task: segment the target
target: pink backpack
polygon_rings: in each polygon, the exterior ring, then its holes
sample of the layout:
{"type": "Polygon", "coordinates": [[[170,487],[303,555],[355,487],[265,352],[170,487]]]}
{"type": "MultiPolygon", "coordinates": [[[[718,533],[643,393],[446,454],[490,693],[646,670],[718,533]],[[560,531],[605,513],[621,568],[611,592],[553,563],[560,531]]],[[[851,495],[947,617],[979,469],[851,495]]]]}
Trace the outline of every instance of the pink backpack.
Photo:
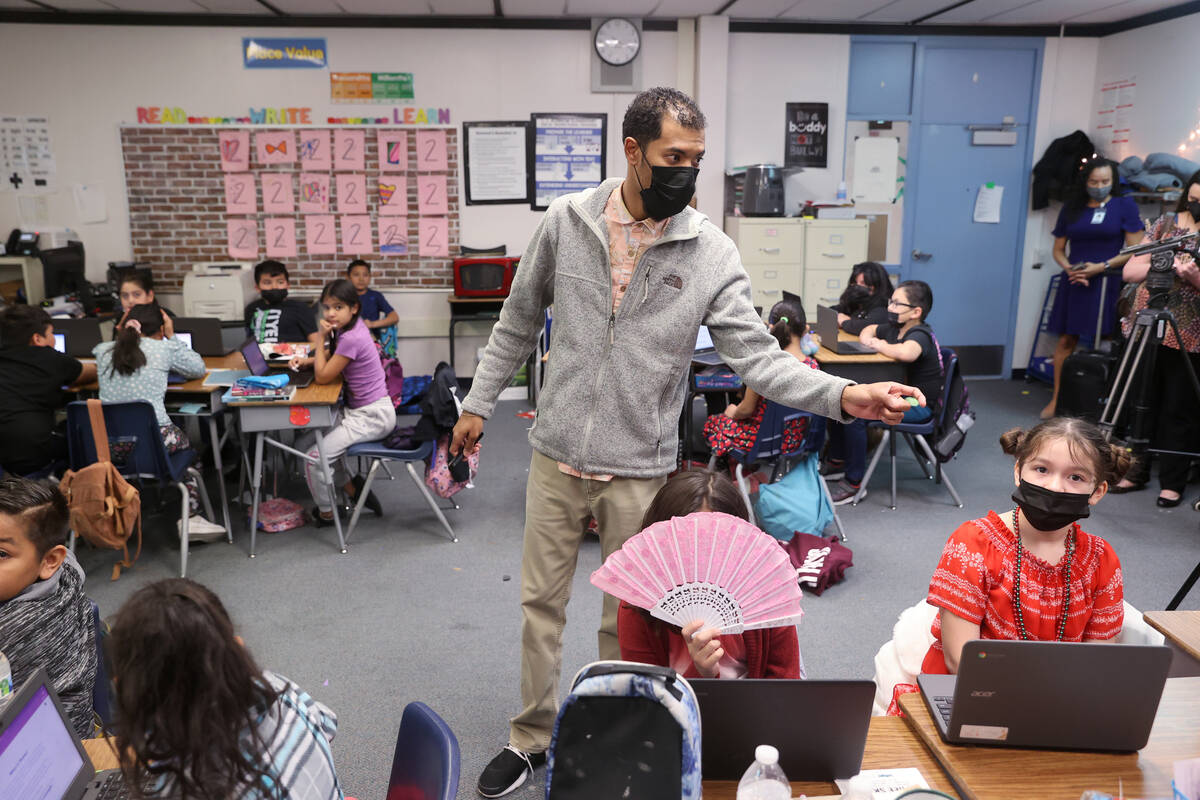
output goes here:
{"type": "Polygon", "coordinates": [[[299,504],[284,498],[276,497],[260,503],[258,517],[258,530],[269,533],[282,532],[307,525],[307,520],[303,509],[299,504]]]}
{"type": "Polygon", "coordinates": [[[434,451],[427,466],[425,482],[439,497],[450,498],[469,485],[477,474],[479,459],[479,452],[467,456],[467,462],[469,466],[470,479],[465,482],[456,482],[450,475],[449,462],[451,458],[448,452],[450,434],[444,434],[439,437],[434,451]]]}

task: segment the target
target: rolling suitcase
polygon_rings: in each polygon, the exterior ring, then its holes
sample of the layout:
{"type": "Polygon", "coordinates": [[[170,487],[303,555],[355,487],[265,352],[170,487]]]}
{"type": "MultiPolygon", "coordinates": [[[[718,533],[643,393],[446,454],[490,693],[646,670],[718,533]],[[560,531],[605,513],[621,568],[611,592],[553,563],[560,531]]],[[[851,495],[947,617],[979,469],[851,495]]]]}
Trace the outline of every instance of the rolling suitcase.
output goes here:
{"type": "MultiPolygon", "coordinates": [[[[1056,415],[1078,417],[1097,423],[1100,418],[1119,359],[1117,353],[1092,349],[1075,352],[1064,360],[1056,411],[1056,415]]],[[[1093,348],[1099,348],[1106,302],[1107,274],[1103,273],[1098,277],[1102,278],[1099,309],[1093,348]]]]}

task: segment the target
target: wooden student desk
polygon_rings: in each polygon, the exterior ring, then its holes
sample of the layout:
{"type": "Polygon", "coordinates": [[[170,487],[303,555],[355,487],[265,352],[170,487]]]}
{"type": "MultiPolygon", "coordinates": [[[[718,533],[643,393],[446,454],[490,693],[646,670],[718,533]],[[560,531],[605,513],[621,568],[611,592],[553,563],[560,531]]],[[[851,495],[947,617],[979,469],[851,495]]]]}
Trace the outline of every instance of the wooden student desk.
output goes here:
{"type": "MultiPolygon", "coordinates": [[[[889,381],[904,382],[906,375],[906,364],[879,353],[864,354],[860,355],[839,354],[822,345],[815,356],[823,371],[860,383],[869,383],[889,381]]],[[[839,330],[838,340],[844,342],[858,342],[858,336],[839,330]]],[[[932,399],[926,398],[931,403],[932,399]]]]}
{"type": "MultiPolygon", "coordinates": [[[[263,447],[265,443],[308,460],[308,454],[269,437],[267,433],[286,430],[312,430],[315,435],[318,454],[317,462],[325,483],[333,487],[333,471],[324,452],[324,431],[334,424],[336,407],[341,396],[342,382],[341,377],[328,384],[313,383],[306,387],[297,389],[292,399],[284,401],[234,401],[227,405],[237,413],[241,432],[255,434],[253,467],[251,478],[253,493],[250,523],[250,557],[255,558],[258,513],[262,480],[263,447]]],[[[336,510],[335,502],[334,525],[341,553],[347,552],[340,517],[336,510]]]]}
{"type": "Polygon", "coordinates": [[[1174,651],[1170,673],[1170,677],[1185,677],[1200,676],[1200,611],[1148,611],[1143,614],[1146,623],[1164,635],[1167,645],[1174,651]]]}
{"type": "Polygon", "coordinates": [[[965,800],[1036,798],[1040,800],[1078,800],[1083,790],[1094,789],[1117,796],[1119,778],[1127,798],[1167,798],[1172,796],[1173,763],[1178,760],[1200,757],[1200,678],[1174,678],[1167,681],[1147,746],[1137,753],[1111,753],[1043,750],[998,747],[949,745],[943,742],[919,692],[902,695],[898,703],[907,716],[907,722],[933,754],[965,800]]]}
{"type": "MultiPolygon", "coordinates": [[[[952,784],[937,762],[900,717],[871,717],[861,769],[889,769],[905,767],[917,767],[931,788],[950,794],[954,793],[952,784]]],[[[828,782],[808,782],[792,781],[792,796],[806,795],[812,800],[830,796],[835,799],[840,796],[835,784],[828,782]]],[[[735,800],[737,781],[704,781],[703,794],[705,800],[735,800]]]]}

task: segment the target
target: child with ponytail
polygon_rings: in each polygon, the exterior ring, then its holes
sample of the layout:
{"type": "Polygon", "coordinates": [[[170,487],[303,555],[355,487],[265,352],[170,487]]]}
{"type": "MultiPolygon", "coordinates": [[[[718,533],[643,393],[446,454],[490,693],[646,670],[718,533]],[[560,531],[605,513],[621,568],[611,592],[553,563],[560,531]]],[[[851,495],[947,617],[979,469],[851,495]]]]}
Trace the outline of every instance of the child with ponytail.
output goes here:
{"type": "Polygon", "coordinates": [[[1112,640],[1123,626],[1123,587],[1120,563],[1109,542],[1083,531],[1076,521],[1090,515],[1090,510],[1130,468],[1129,452],[1108,442],[1096,426],[1080,419],[1060,417],[1045,421],[1029,431],[1014,428],[999,438],[1004,452],[1015,457],[1013,510],[965,522],[948,540],[931,581],[928,602],[940,609],[932,628],[935,639],[924,659],[922,673],[956,673],[963,645],[970,639],[1021,639],[1070,642],[1112,640]]]}
{"type": "MultiPolygon", "coordinates": [[[[713,414],[705,421],[704,434],[714,456],[723,457],[732,449],[746,450],[752,447],[762,421],[767,401],[752,389],[746,386],[742,400],[736,404],[730,404],[722,414],[713,414]]],[[[806,316],[799,296],[784,291],[784,299],[772,306],[768,319],[770,330],[782,349],[813,369],[819,369],[819,364],[810,356],[817,351],[815,345],[808,336],[806,316]]],[[[786,453],[799,449],[807,428],[807,416],[787,422],[785,426],[783,448],[786,453]]]]}
{"type": "MultiPolygon", "coordinates": [[[[116,327],[114,341],[98,344],[93,351],[96,361],[100,400],[104,402],[123,402],[146,400],[152,404],[168,454],[191,448],[190,442],[185,432],[171,422],[164,404],[169,374],[173,372],[187,378],[201,378],[207,373],[203,358],[174,336],[172,320],[155,301],[130,306],[116,327]]],[[[187,479],[190,500],[189,540],[210,541],[220,539],[225,533],[225,528],[207,520],[198,513],[197,488],[193,477],[187,479]]],[[[123,449],[120,442],[111,442],[113,460],[121,459],[123,449]]]]}

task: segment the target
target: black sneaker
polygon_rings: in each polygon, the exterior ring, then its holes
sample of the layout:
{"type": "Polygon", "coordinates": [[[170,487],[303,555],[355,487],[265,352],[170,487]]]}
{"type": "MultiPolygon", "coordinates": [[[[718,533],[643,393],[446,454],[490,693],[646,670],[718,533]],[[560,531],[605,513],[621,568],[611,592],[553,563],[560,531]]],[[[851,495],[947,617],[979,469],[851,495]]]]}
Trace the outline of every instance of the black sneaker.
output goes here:
{"type": "MultiPolygon", "coordinates": [[[[831,498],[833,505],[843,505],[852,502],[860,490],[860,484],[854,484],[843,478],[834,485],[830,486],[831,498]]],[[[864,499],[867,495],[867,491],[862,491],[860,499],[864,499]]]]}
{"type": "Polygon", "coordinates": [[[526,753],[508,744],[487,766],[478,779],[477,790],[480,795],[487,798],[494,798],[506,795],[520,787],[536,768],[544,764],[546,759],[545,752],[526,753]]]}
{"type": "Polygon", "coordinates": [[[822,478],[831,481],[836,481],[842,479],[845,473],[845,465],[844,461],[835,459],[828,459],[820,465],[819,472],[822,478]]]}

